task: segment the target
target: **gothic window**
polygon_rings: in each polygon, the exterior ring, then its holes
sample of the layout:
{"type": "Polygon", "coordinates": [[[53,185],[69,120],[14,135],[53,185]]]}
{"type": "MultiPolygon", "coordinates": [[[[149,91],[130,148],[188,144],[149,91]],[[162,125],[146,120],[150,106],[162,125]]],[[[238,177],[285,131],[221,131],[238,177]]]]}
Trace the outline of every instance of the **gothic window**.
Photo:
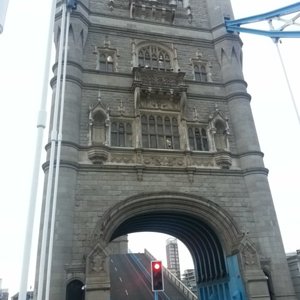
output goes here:
{"type": "Polygon", "coordinates": [[[131,123],[125,122],[121,122],[113,121],[111,127],[111,146],[122,147],[132,147],[132,127],[131,123]]]}
{"type": "Polygon", "coordinates": [[[193,152],[193,150],[200,151],[208,151],[209,149],[208,144],[208,140],[207,136],[206,129],[199,127],[188,127],[188,135],[190,148],[193,152]]]}
{"type": "Polygon", "coordinates": [[[142,144],[144,148],[172,149],[180,149],[179,135],[178,122],[176,117],[163,116],[149,115],[142,115],[141,121],[142,129],[142,144]]]}
{"type": "Polygon", "coordinates": [[[106,128],[105,123],[106,117],[102,111],[97,111],[93,116],[92,136],[93,145],[94,144],[105,144],[106,138],[106,128]]]}
{"type": "Polygon", "coordinates": [[[111,53],[100,52],[99,57],[99,69],[100,71],[109,72],[113,72],[114,70],[114,61],[113,54],[111,53]]]}
{"type": "Polygon", "coordinates": [[[139,66],[157,70],[171,71],[171,60],[169,54],[164,50],[158,47],[154,46],[147,46],[139,50],[138,57],[139,66]]]}
{"type": "Polygon", "coordinates": [[[195,81],[203,82],[207,82],[208,80],[206,68],[206,66],[202,64],[195,64],[194,67],[194,75],[195,81]]]}
{"type": "Polygon", "coordinates": [[[84,284],[79,280],[73,280],[67,285],[66,292],[66,300],[84,300],[85,298],[84,288],[84,284]]]}
{"type": "Polygon", "coordinates": [[[227,137],[224,123],[220,120],[217,120],[215,124],[216,134],[215,132],[214,138],[216,150],[223,150],[227,149],[227,141],[226,143],[227,137]]]}

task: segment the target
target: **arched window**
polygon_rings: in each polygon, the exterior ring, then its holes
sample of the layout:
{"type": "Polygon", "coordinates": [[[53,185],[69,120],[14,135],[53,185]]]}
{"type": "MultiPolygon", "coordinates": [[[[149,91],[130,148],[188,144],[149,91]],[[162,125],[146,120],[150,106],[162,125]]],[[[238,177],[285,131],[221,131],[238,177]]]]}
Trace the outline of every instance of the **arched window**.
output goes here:
{"type": "Polygon", "coordinates": [[[194,75],[195,81],[203,82],[207,82],[208,80],[207,74],[206,65],[198,63],[195,63],[194,66],[194,75]]]}
{"type": "Polygon", "coordinates": [[[156,70],[170,71],[171,69],[171,60],[169,54],[164,50],[156,46],[148,46],[140,49],[138,53],[138,60],[139,66],[156,70]]]}
{"type": "Polygon", "coordinates": [[[111,129],[111,146],[122,147],[131,147],[132,145],[132,127],[130,123],[122,122],[112,122],[111,129]]]}
{"type": "Polygon", "coordinates": [[[68,284],[66,290],[66,300],[83,300],[85,299],[84,284],[79,280],[74,280],[69,283],[68,284]]]}
{"type": "Polygon", "coordinates": [[[114,70],[114,60],[113,55],[114,54],[110,53],[103,52],[99,54],[99,69],[100,71],[109,72],[113,72],[114,70]]]}
{"type": "Polygon", "coordinates": [[[201,76],[200,72],[199,67],[200,66],[196,65],[194,67],[194,72],[195,80],[197,81],[201,81],[201,76]]]}
{"type": "Polygon", "coordinates": [[[206,129],[199,127],[189,127],[188,130],[188,135],[190,148],[193,152],[193,150],[200,151],[207,151],[209,150],[206,129]]]}
{"type": "Polygon", "coordinates": [[[207,74],[206,67],[203,65],[202,64],[200,68],[201,78],[203,82],[207,82],[207,74]]]}
{"type": "Polygon", "coordinates": [[[93,116],[92,136],[92,143],[95,144],[105,144],[106,140],[106,130],[105,121],[106,117],[102,111],[97,111],[93,116]]]}
{"type": "Polygon", "coordinates": [[[227,137],[226,134],[225,125],[221,120],[217,120],[215,124],[216,133],[215,133],[214,137],[216,150],[223,150],[227,149],[227,145],[226,141],[227,137]]]}
{"type": "Polygon", "coordinates": [[[176,117],[169,118],[169,116],[143,115],[141,119],[142,131],[142,144],[144,148],[172,149],[180,149],[179,135],[178,122],[176,117]]]}

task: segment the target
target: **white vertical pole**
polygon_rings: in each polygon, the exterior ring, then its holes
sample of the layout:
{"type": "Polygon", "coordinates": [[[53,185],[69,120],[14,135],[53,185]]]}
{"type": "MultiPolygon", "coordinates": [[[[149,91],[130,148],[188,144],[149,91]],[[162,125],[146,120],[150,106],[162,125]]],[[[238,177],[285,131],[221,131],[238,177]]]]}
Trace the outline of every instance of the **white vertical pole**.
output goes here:
{"type": "Polygon", "coordinates": [[[60,163],[61,146],[62,138],[62,134],[63,118],[64,110],[65,88],[66,70],[67,64],[68,42],[69,29],[70,17],[70,9],[67,12],[67,17],[65,33],[64,56],[63,65],[62,82],[62,86],[60,98],[60,117],[59,122],[58,141],[56,154],[55,175],[54,187],[52,204],[50,233],[49,244],[48,258],[47,273],[46,289],[45,296],[45,300],[49,300],[50,289],[51,273],[53,247],[54,233],[55,229],[56,207],[57,199],[58,183],[60,163]]]}
{"type": "Polygon", "coordinates": [[[5,20],[8,4],[8,0],[1,0],[0,3],[0,33],[4,32],[3,31],[5,20]]]}
{"type": "Polygon", "coordinates": [[[278,53],[281,64],[283,70],[287,85],[292,101],[294,108],[298,120],[299,126],[300,124],[300,115],[297,106],[295,98],[291,87],[290,83],[285,66],[280,50],[278,44],[278,40],[274,43],[276,44],[276,48],[278,53]]]}
{"type": "Polygon", "coordinates": [[[57,138],[57,124],[58,118],[59,98],[61,82],[63,45],[64,39],[65,29],[65,25],[66,5],[64,2],[62,6],[61,33],[59,45],[58,65],[56,81],[56,90],[54,102],[53,122],[52,126],[51,139],[51,146],[49,164],[49,168],[47,182],[47,186],[45,202],[44,215],[44,221],[43,226],[41,246],[40,259],[39,271],[38,288],[37,300],[43,300],[44,281],[46,257],[46,253],[48,237],[48,231],[50,211],[50,204],[52,195],[54,163],[56,146],[57,138]]]}
{"type": "Polygon", "coordinates": [[[43,82],[42,95],[40,105],[40,109],[38,114],[37,127],[38,131],[37,132],[36,145],[34,157],[34,163],[32,177],[31,188],[28,211],[27,216],[27,221],[23,254],[23,259],[19,295],[19,300],[26,300],[30,260],[32,241],[33,230],[37,195],[38,188],[39,174],[41,162],[42,145],[43,141],[43,136],[44,130],[46,126],[46,108],[48,91],[49,79],[49,75],[51,60],[53,30],[56,6],[56,0],[52,0],[52,4],[48,32],[48,38],[45,58],[44,73],[44,78],[43,82]]]}

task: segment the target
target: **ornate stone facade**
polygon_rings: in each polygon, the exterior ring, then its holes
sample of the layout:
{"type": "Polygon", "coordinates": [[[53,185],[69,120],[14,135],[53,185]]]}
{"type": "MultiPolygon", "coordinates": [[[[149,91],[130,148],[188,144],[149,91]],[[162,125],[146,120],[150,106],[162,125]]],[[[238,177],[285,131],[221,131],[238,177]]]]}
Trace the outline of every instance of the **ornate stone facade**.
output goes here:
{"type": "MultiPolygon", "coordinates": [[[[64,123],[54,245],[50,300],[64,300],[67,285],[74,280],[80,281],[85,287],[86,300],[109,299],[110,284],[108,262],[110,254],[127,252],[127,234],[136,231],[150,230],[168,233],[184,241],[194,252],[196,274],[199,279],[198,291],[203,300],[217,295],[206,293],[205,288],[212,284],[216,290],[226,291],[217,299],[271,299],[267,280],[272,281],[274,296],[282,299],[295,300],[267,177],[268,171],[264,165],[250,106],[250,97],[247,91],[241,67],[241,41],[238,35],[226,33],[223,16],[233,16],[229,0],[79,0],[76,11],[71,14],[70,36],[65,95],[64,123]],[[202,257],[205,262],[215,262],[215,269],[204,267],[202,257]],[[269,272],[268,280],[263,272],[266,267],[269,272]]],[[[60,35],[60,15],[58,12],[55,29],[56,44],[60,35]]],[[[46,179],[48,172],[48,160],[45,165],[46,179]]],[[[56,75],[51,84],[56,87],[56,75]]]]}

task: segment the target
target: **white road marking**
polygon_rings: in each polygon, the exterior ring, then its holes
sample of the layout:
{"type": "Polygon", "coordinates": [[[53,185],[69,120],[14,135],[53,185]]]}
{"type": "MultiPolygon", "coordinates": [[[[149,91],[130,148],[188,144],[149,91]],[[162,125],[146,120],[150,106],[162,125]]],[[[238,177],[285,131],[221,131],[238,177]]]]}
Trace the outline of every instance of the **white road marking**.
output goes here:
{"type": "Polygon", "coordinates": [[[125,291],[125,293],[128,297],[128,292],[126,288],[125,291]]]}
{"type": "Polygon", "coordinates": [[[120,276],[119,278],[120,282],[122,282],[122,278],[120,276]]]}

